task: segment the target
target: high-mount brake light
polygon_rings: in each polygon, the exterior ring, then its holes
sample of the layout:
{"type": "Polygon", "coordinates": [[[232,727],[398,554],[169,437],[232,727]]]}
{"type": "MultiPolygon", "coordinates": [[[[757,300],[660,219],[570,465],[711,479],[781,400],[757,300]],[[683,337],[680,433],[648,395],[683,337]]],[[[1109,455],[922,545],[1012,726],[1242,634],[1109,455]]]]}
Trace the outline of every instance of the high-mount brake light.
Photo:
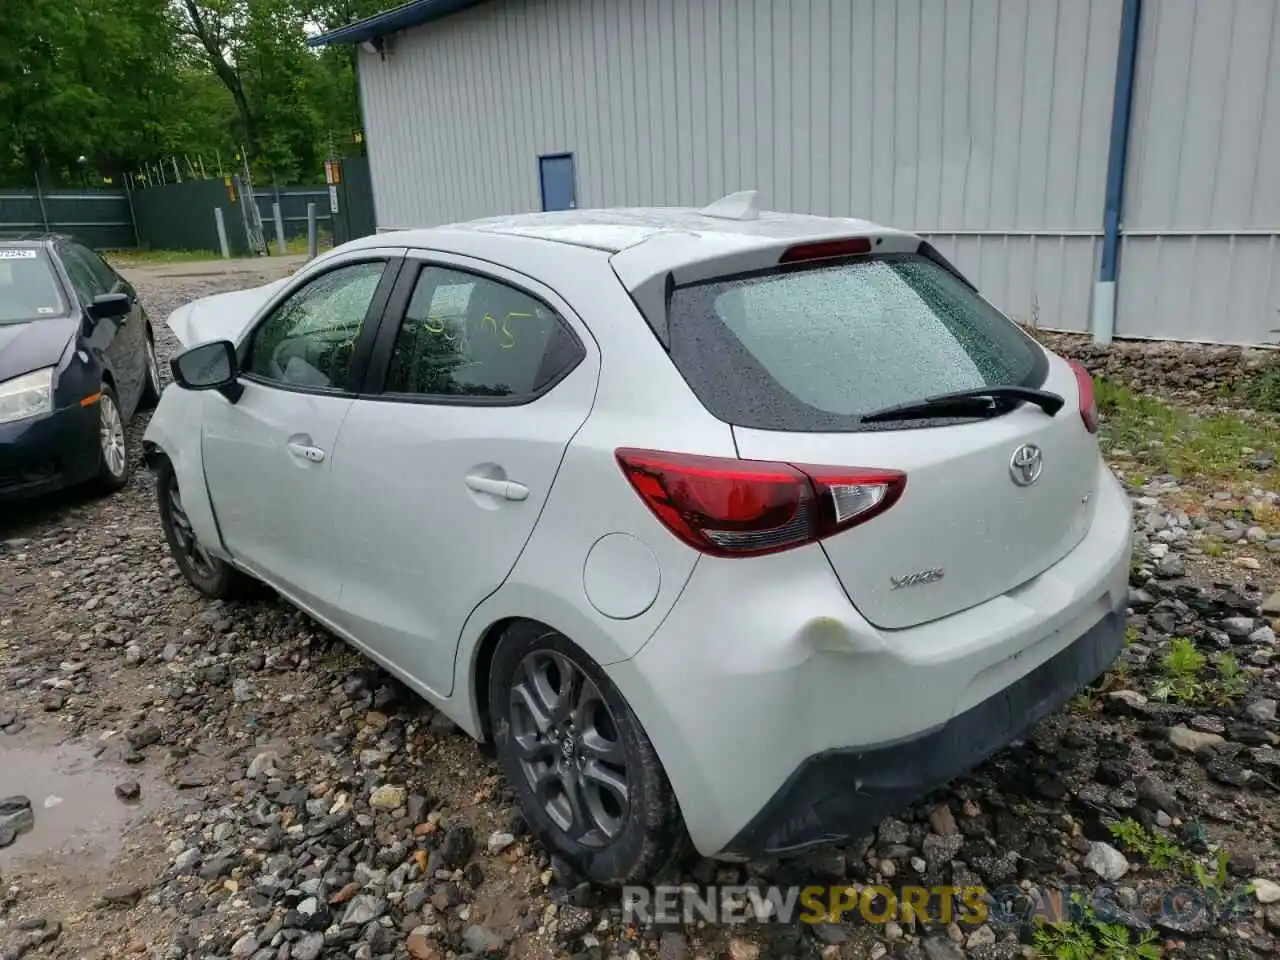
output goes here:
{"type": "Polygon", "coordinates": [[[791,247],[784,252],[779,260],[779,264],[785,264],[842,257],[869,253],[873,247],[870,239],[865,237],[843,239],[808,243],[791,247]]]}
{"type": "Polygon", "coordinates": [[[627,448],[615,451],[621,469],[643,501],[669,530],[688,544],[708,554],[738,557],[768,554],[811,543],[861,524],[890,508],[901,497],[907,477],[900,471],[745,460],[627,448]]]}

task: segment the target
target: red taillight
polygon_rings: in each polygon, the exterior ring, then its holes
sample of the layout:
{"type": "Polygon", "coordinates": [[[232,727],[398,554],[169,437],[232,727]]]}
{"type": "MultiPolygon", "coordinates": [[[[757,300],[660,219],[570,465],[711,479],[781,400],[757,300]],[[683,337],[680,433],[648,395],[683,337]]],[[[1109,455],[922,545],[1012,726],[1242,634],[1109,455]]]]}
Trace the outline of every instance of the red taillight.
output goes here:
{"type": "Polygon", "coordinates": [[[888,509],[901,495],[907,479],[902,472],[732,459],[624,448],[615,453],[622,470],[646,504],[671,532],[702,552],[723,556],[748,556],[777,552],[821,539],[861,523],[888,509]]]}
{"type": "Polygon", "coordinates": [[[1099,424],[1099,415],[1091,376],[1082,364],[1074,360],[1068,360],[1077,380],[1080,412],[1082,420],[1088,432],[1092,434],[1097,432],[1099,424]]]}
{"type": "Polygon", "coordinates": [[[779,263],[783,264],[848,256],[869,253],[872,245],[867,237],[860,237],[803,244],[791,247],[782,254],[779,263]]]}

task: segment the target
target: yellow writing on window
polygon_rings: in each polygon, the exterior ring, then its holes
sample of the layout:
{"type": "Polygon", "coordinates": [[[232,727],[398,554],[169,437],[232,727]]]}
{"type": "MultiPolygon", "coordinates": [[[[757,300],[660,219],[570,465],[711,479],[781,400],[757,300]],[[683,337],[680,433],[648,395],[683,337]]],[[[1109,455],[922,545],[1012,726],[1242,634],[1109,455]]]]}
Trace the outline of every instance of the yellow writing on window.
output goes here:
{"type": "MultiPolygon", "coordinates": [[[[479,321],[481,328],[487,328],[502,349],[510,349],[516,346],[517,338],[512,329],[512,321],[533,318],[533,314],[521,311],[509,311],[500,322],[490,313],[486,313],[479,321]]],[[[458,330],[449,328],[448,320],[463,320],[460,316],[430,315],[423,320],[423,328],[430,334],[443,337],[450,342],[456,342],[458,330]]],[[[465,327],[460,331],[465,333],[465,327]]]]}

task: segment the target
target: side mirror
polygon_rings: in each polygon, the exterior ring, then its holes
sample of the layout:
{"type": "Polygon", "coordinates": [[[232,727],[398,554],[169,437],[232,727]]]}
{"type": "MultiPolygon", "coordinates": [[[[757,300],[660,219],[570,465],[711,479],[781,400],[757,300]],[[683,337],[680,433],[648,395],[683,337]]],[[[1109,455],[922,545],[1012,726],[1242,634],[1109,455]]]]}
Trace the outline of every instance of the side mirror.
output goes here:
{"type": "Polygon", "coordinates": [[[89,306],[88,311],[90,317],[95,321],[120,318],[128,315],[132,308],[132,301],[127,293],[108,293],[97,295],[89,306]]]}
{"type": "Polygon", "coordinates": [[[234,391],[237,386],[238,366],[235,345],[229,340],[219,340],[196,345],[187,349],[171,358],[170,365],[174,380],[181,388],[189,390],[215,390],[234,391]]]}

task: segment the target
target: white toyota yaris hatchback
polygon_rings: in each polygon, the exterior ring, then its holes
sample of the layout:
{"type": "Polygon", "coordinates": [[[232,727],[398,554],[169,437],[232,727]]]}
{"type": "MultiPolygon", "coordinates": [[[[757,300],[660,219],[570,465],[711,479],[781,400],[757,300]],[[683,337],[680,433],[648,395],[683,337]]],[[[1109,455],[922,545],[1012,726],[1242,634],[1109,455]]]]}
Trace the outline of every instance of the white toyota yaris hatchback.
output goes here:
{"type": "Polygon", "coordinates": [[[1035,343],[919,237],[863,221],[760,212],[747,192],[700,210],[665,208],[531,214],[373,236],[337,247],[281,282],[189,303],[168,319],[185,348],[145,437],[166,538],[185,577],[205,596],[225,597],[250,578],[264,582],[392,672],[477,738],[490,739],[537,837],[600,884],[650,878],[688,838],[701,854],[737,860],[849,839],[1015,738],[1103,672],[1122,646],[1130,546],[1130,504],[1099,455],[1089,375],[1035,343]]]}

